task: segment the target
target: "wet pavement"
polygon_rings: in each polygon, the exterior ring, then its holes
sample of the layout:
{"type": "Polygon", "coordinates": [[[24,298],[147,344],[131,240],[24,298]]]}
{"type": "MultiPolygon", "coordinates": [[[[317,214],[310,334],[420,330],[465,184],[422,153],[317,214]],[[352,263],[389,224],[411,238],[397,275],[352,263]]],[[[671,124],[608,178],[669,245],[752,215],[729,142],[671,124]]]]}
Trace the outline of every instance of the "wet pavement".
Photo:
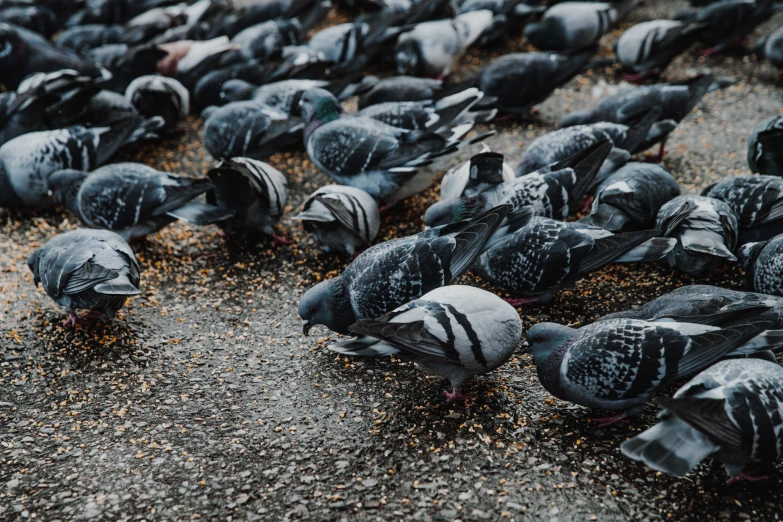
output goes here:
{"type": "MultiPolygon", "coordinates": [[[[61,327],[65,314],[32,283],[25,257],[49,238],[77,226],[76,218],[68,213],[3,214],[0,223],[0,520],[405,520],[778,520],[781,516],[781,466],[766,482],[727,486],[720,466],[704,464],[691,476],[673,479],[623,457],[619,444],[656,421],[653,405],[629,423],[603,429],[588,421],[591,412],[553,399],[538,383],[530,356],[517,355],[504,367],[465,386],[473,398],[463,404],[446,404],[442,392],[446,384],[401,361],[348,359],[325,350],[325,343],[336,337],[320,326],[303,338],[296,306],[305,288],[347,267],[349,259],[325,254],[291,218],[307,194],[329,181],[315,171],[303,152],[277,154],[268,161],[288,176],[290,197],[281,228],[295,243],[275,248],[264,238],[218,236],[218,229],[177,224],[133,247],[142,263],[143,294],[130,300],[116,321],[93,329],[61,327]]],[[[751,56],[735,54],[699,58],[691,54],[677,59],[666,73],[674,80],[708,71],[738,79],[734,86],[708,95],[672,135],[665,163],[688,192],[729,175],[746,174],[746,138],[755,123],[782,110],[777,71],[751,56]]],[[[583,326],[604,314],[636,305],[695,280],[657,264],[607,268],[556,294],[552,303],[519,310],[526,328],[542,319],[583,326]]],[[[578,76],[539,107],[540,114],[518,123],[501,123],[486,144],[516,160],[523,145],[555,126],[563,114],[593,103],[604,82],[620,81],[621,72],[609,68],[578,76]]],[[[200,121],[194,119],[182,135],[124,152],[122,158],[185,174],[201,176],[213,161],[201,146],[200,121]]],[[[386,214],[378,241],[420,231],[424,209],[438,198],[435,188],[386,214]]],[[[623,27],[656,16],[672,16],[685,2],[660,1],[637,11],[623,27]]],[[[717,277],[697,281],[745,289],[739,268],[717,277]]],[[[470,72],[498,52],[472,51],[457,69],[470,72]]],[[[779,14],[753,35],[766,34],[783,23],[779,14]]],[[[471,275],[461,282],[487,286],[471,275]]],[[[523,44],[510,42],[508,50],[525,50],[523,44]]],[[[604,39],[608,50],[618,31],[604,39]]]]}

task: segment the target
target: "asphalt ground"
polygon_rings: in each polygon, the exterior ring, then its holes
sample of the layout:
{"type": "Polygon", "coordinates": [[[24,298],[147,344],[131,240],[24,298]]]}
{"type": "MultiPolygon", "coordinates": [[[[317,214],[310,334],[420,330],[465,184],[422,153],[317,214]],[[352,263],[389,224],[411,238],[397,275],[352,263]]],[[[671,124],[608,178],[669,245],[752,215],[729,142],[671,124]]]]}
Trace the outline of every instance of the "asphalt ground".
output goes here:
{"type": "MultiPolygon", "coordinates": [[[[673,478],[650,470],[620,454],[620,443],[656,422],[653,405],[629,423],[602,429],[589,421],[590,411],[555,400],[538,384],[531,356],[519,354],[497,371],[468,383],[465,390],[474,396],[464,404],[444,402],[445,382],[401,361],[348,359],[325,350],[325,344],[336,337],[321,326],[303,338],[297,311],[298,298],[313,283],[338,274],[351,260],[327,254],[291,218],[307,195],[329,180],[315,171],[304,152],[285,152],[268,160],[289,177],[289,201],[280,228],[295,244],[273,248],[265,237],[219,237],[217,228],[176,224],[133,246],[142,265],[143,294],[130,300],[114,322],[92,328],[60,326],[65,315],[33,282],[25,263],[27,255],[53,236],[79,226],[74,216],[64,212],[4,213],[0,223],[0,520],[449,520],[778,520],[783,506],[781,466],[766,482],[727,485],[719,464],[704,464],[688,477],[673,478]]],[[[746,173],[746,138],[755,123],[782,110],[778,72],[750,55],[734,52],[701,59],[692,52],[675,60],[665,74],[673,80],[708,71],[736,78],[734,86],[708,95],[671,136],[665,162],[688,193],[724,177],[746,173]]],[[[697,282],[747,289],[738,267],[718,277],[693,279],[658,263],[609,267],[556,294],[552,303],[519,309],[525,327],[546,319],[579,327],[605,314],[636,306],[684,284],[697,282]]],[[[485,142],[514,162],[531,139],[556,127],[562,114],[594,104],[605,83],[621,82],[623,73],[611,67],[578,76],[540,105],[537,117],[489,126],[498,132],[485,142]]],[[[201,120],[192,118],[181,135],[125,151],[118,159],[140,161],[165,170],[199,177],[214,163],[201,144],[201,120]]],[[[437,197],[437,186],[385,214],[379,241],[420,231],[424,211],[437,197]]],[[[620,28],[654,17],[672,17],[686,2],[660,0],[638,10],[620,28]]],[[[457,67],[460,76],[477,69],[500,51],[474,50],[457,67]]],[[[753,35],[767,34],[783,23],[779,14],[753,35]]],[[[528,49],[519,41],[509,43],[502,53],[528,49]]],[[[620,29],[604,39],[605,51],[621,33],[620,29]]],[[[471,275],[459,282],[490,287],[471,275]]]]}

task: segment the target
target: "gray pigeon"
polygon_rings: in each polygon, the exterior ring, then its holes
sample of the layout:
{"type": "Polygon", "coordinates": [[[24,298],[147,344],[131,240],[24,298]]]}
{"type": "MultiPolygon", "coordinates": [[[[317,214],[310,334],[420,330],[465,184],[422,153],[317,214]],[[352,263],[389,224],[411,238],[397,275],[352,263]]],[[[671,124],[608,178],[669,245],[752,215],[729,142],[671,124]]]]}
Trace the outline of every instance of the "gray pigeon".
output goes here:
{"type": "Polygon", "coordinates": [[[748,143],[748,163],[752,172],[770,175],[783,176],[783,115],[778,115],[769,118],[758,124],[752,131],[748,143]]]}
{"type": "Polygon", "coordinates": [[[630,81],[640,81],[649,76],[661,73],[677,55],[685,53],[698,37],[698,31],[702,26],[690,23],[672,20],[652,20],[635,25],[624,32],[615,43],[615,51],[618,61],[627,68],[632,70],[636,73],[625,77],[630,81]]]}
{"type": "Polygon", "coordinates": [[[314,88],[329,88],[330,83],[324,80],[292,79],[273,82],[257,86],[242,80],[233,79],[224,83],[221,89],[220,98],[225,103],[250,100],[289,115],[293,104],[299,92],[314,88]]]}
{"type": "Polygon", "coordinates": [[[207,193],[207,202],[235,212],[233,217],[221,222],[220,226],[228,230],[258,230],[271,237],[274,243],[291,244],[290,240],[276,234],[274,226],[284,214],[287,198],[287,181],[284,175],[269,164],[249,158],[236,157],[223,160],[214,168],[209,171],[207,175],[215,188],[207,193]]]}
{"type": "Polygon", "coordinates": [[[434,103],[423,101],[401,102],[386,102],[372,105],[357,112],[356,116],[372,118],[394,127],[410,130],[424,130],[435,132],[453,123],[484,122],[492,120],[495,116],[497,111],[493,109],[485,111],[474,112],[469,110],[483,98],[483,94],[475,88],[469,88],[464,91],[441,99],[434,103]]]}
{"type": "Polygon", "coordinates": [[[762,39],[757,45],[758,52],[778,69],[783,69],[783,27],[781,27],[766,38],[762,39]]]}
{"type": "Polygon", "coordinates": [[[766,241],[747,243],[741,247],[738,253],[740,263],[745,270],[747,279],[754,291],[772,295],[783,296],[783,235],[779,235],[766,241]]]}
{"type": "Polygon", "coordinates": [[[668,136],[682,119],[689,114],[707,92],[720,87],[715,81],[713,75],[707,73],[680,83],[664,83],[635,87],[605,97],[592,109],[574,112],[567,115],[561,120],[561,127],[566,127],[604,122],[623,124],[633,123],[637,116],[658,106],[661,110],[659,117],[651,127],[646,138],[638,147],[644,151],[656,143],[660,143],[660,149],[656,159],[662,159],[665,151],[665,142],[668,136]]]}
{"type": "Polygon", "coordinates": [[[771,17],[776,11],[775,0],[721,0],[695,12],[684,12],[679,14],[678,18],[688,21],[699,27],[697,32],[699,40],[710,47],[699,51],[699,55],[710,55],[721,51],[743,40],[761,24],[771,17]]]}
{"type": "Polygon", "coordinates": [[[195,200],[213,187],[208,179],[191,179],[160,171],[139,163],[117,163],[104,166],[91,173],[78,170],[60,170],[49,177],[49,186],[55,201],[72,211],[88,227],[112,230],[127,241],[142,238],[159,230],[178,219],[198,225],[205,225],[228,219],[234,212],[195,200]]]}
{"type": "Polygon", "coordinates": [[[444,96],[443,82],[439,80],[409,76],[396,76],[391,78],[377,79],[373,78],[371,87],[362,93],[358,101],[358,108],[362,109],[375,104],[387,102],[414,101],[432,101],[437,100],[444,96]]]}
{"type": "Polygon", "coordinates": [[[47,242],[29,256],[27,263],[32,272],[36,286],[41,282],[48,296],[69,312],[69,318],[65,324],[75,324],[82,321],[76,314],[77,309],[87,309],[91,311],[90,317],[96,317],[105,320],[114,316],[125,303],[127,296],[140,294],[140,271],[138,262],[128,244],[119,236],[113,232],[102,230],[78,229],[57,236],[47,242]]]}
{"type": "Polygon", "coordinates": [[[513,168],[505,162],[502,154],[491,152],[488,147],[484,146],[484,151],[474,156],[468,161],[459,166],[452,168],[446,173],[441,181],[441,200],[449,200],[464,197],[474,197],[487,190],[495,187],[505,182],[513,181],[516,177],[513,168]]]}
{"type": "Polygon", "coordinates": [[[783,232],[783,179],[777,176],[759,175],[733,177],[707,187],[702,191],[702,195],[714,198],[725,202],[732,208],[739,219],[739,232],[738,245],[767,240],[783,232]]]}
{"type": "Polygon", "coordinates": [[[125,92],[125,97],[137,110],[142,116],[149,117],[159,116],[163,118],[167,129],[171,130],[176,129],[179,123],[187,119],[190,112],[190,98],[189,91],[176,79],[158,75],[145,75],[137,78],[129,84],[125,92]]]}
{"type": "Polygon", "coordinates": [[[30,133],[11,140],[0,147],[0,207],[13,208],[47,208],[53,206],[54,202],[49,196],[49,187],[48,178],[53,172],[64,169],[91,170],[106,162],[128,139],[135,130],[136,126],[127,122],[137,123],[137,118],[117,119],[108,126],[87,128],[82,126],[67,127],[63,129],[30,133]]]}
{"type": "Polygon", "coordinates": [[[666,256],[669,264],[691,275],[714,271],[727,260],[736,261],[733,251],[737,244],[738,232],[738,218],[728,203],[712,198],[690,195],[677,196],[662,206],[657,216],[656,227],[662,230],[665,236],[678,238],[677,246],[666,256]]]}
{"type": "Polygon", "coordinates": [[[429,21],[418,24],[411,30],[401,34],[397,41],[394,52],[398,74],[441,78],[449,75],[454,63],[478,38],[487,29],[492,25],[494,16],[490,10],[480,10],[461,14],[452,19],[429,21]]]}
{"type": "Polygon", "coordinates": [[[692,471],[707,457],[723,463],[729,478],[729,484],[743,480],[757,481],[766,478],[758,473],[783,456],[783,433],[781,415],[783,408],[783,368],[777,363],[758,360],[726,360],[718,363],[703,371],[678,390],[672,398],[660,398],[656,401],[664,409],[659,415],[661,422],[622,444],[621,449],[627,457],[639,461],[656,470],[680,476],[692,471]]]}
{"type": "Polygon", "coordinates": [[[312,232],[327,252],[338,251],[352,255],[371,244],[378,232],[380,224],[380,217],[377,205],[370,195],[357,188],[340,185],[327,185],[315,191],[305,202],[301,213],[291,218],[303,222],[305,229],[312,232]]]}
{"type": "Polygon", "coordinates": [[[516,208],[529,205],[533,207],[536,215],[558,219],[565,219],[579,204],[592,184],[596,174],[611,148],[611,143],[605,140],[591,146],[571,157],[533,173],[501,183],[472,197],[463,196],[459,198],[439,201],[428,208],[424,218],[425,225],[429,227],[439,226],[469,218],[500,204],[510,204],[516,208]]]}
{"type": "Polygon", "coordinates": [[[640,0],[624,0],[620,2],[593,2],[573,1],[563,2],[552,6],[546,11],[540,21],[531,23],[526,26],[524,31],[525,37],[531,44],[541,50],[564,52],[573,52],[597,44],[600,38],[612,30],[615,24],[627,14],[640,0]]]}
{"type": "Polygon", "coordinates": [[[551,300],[554,292],[573,283],[578,279],[611,263],[640,262],[652,262],[663,258],[674,246],[676,241],[669,238],[659,238],[660,230],[651,230],[613,234],[607,230],[578,223],[569,223],[535,216],[529,224],[504,238],[480,256],[475,264],[474,272],[482,278],[514,294],[528,297],[507,300],[514,306],[551,300]]]}
{"type": "Polygon", "coordinates": [[[304,139],[308,155],[318,169],[339,183],[360,188],[375,198],[391,205],[428,188],[435,177],[442,172],[450,155],[493,133],[493,131],[469,140],[462,140],[472,127],[470,123],[459,125],[451,129],[444,129],[441,133],[410,131],[385,124],[372,118],[347,115],[333,94],[321,89],[311,89],[302,94],[299,108],[306,124],[304,139]]]}
{"type": "Polygon", "coordinates": [[[623,413],[604,419],[594,419],[602,426],[640,412],[645,403],[677,379],[703,370],[732,353],[734,349],[767,329],[769,322],[756,320],[752,317],[727,329],[693,323],[650,322],[633,319],[619,319],[600,321],[578,329],[554,323],[539,323],[528,329],[527,342],[534,357],[539,379],[544,388],[558,398],[590,408],[618,410],[623,413]]]}
{"type": "Polygon", "coordinates": [[[239,101],[217,108],[207,108],[201,116],[205,119],[204,130],[204,143],[211,155],[217,159],[224,159],[234,157],[246,157],[259,160],[265,159],[283,149],[301,143],[303,124],[301,119],[254,101],[239,101]]]}
{"type": "Polygon", "coordinates": [[[582,218],[581,222],[613,231],[617,231],[626,228],[646,228],[654,226],[660,207],[680,194],[680,187],[667,168],[657,164],[631,162],[627,164],[607,177],[596,189],[594,201],[589,215],[582,218]]]}
{"type": "Polygon", "coordinates": [[[303,331],[305,336],[314,325],[323,325],[336,332],[343,334],[351,333],[349,327],[358,320],[377,318],[435,289],[448,284],[469,270],[476,258],[501,238],[525,225],[532,215],[532,209],[525,208],[514,211],[510,205],[500,205],[472,220],[427,230],[415,235],[388,241],[372,246],[359,255],[339,276],[319,283],[305,293],[299,303],[299,314],[303,321],[303,331]]]}
{"type": "Polygon", "coordinates": [[[449,402],[464,398],[459,389],[461,384],[472,377],[490,372],[510,359],[519,343],[522,332],[521,320],[515,310],[496,295],[474,287],[455,285],[435,289],[418,298],[376,319],[360,319],[349,329],[362,337],[330,345],[328,349],[345,355],[372,356],[399,354],[405,359],[414,362],[426,373],[447,377],[453,390],[444,392],[449,402]]]}
{"type": "Polygon", "coordinates": [[[518,175],[527,174],[579,152],[600,141],[609,140],[614,146],[598,176],[594,183],[599,183],[615,170],[626,163],[647,137],[651,127],[660,113],[660,109],[655,108],[648,111],[638,118],[636,123],[630,125],[605,122],[564,128],[547,133],[533,140],[525,149],[522,159],[516,168],[518,175]]]}

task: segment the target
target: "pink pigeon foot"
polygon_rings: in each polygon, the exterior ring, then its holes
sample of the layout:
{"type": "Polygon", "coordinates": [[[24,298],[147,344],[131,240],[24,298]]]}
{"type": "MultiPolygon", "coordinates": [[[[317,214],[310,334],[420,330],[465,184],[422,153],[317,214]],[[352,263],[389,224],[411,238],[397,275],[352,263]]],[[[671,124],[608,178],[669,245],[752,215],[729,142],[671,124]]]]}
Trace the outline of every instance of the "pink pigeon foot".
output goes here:
{"type": "Polygon", "coordinates": [[[581,206],[578,210],[581,213],[588,213],[591,211],[593,203],[595,198],[591,195],[586,198],[581,206]]]}
{"type": "Polygon", "coordinates": [[[591,417],[589,420],[595,423],[600,427],[604,427],[612,425],[619,422],[629,422],[624,412],[613,416],[600,418],[591,417]]]}
{"type": "Polygon", "coordinates": [[[636,85],[640,84],[650,76],[648,73],[637,73],[633,74],[625,74],[625,80],[630,83],[636,85]]]}
{"type": "Polygon", "coordinates": [[[697,54],[700,56],[710,56],[719,52],[720,50],[715,47],[711,47],[709,48],[703,49],[698,51],[697,54]]]}
{"type": "Polygon", "coordinates": [[[514,307],[518,307],[530,304],[538,303],[539,299],[535,297],[529,297],[525,298],[504,298],[503,300],[509,304],[514,307]]]}
{"type": "Polygon", "coordinates": [[[501,116],[496,116],[493,121],[496,123],[501,123],[512,120],[514,116],[510,114],[506,114],[501,116]]]}
{"type": "Polygon", "coordinates": [[[84,320],[89,321],[96,320],[105,323],[108,321],[109,317],[105,313],[98,311],[91,311],[83,317],[84,320]]]}
{"type": "Polygon", "coordinates": [[[727,480],[727,485],[731,485],[735,483],[744,481],[755,482],[769,479],[767,475],[756,474],[761,471],[761,467],[756,467],[743,472],[736,476],[732,477],[727,480]]]}
{"type": "Polygon", "coordinates": [[[80,317],[74,312],[69,312],[69,317],[62,323],[64,327],[80,325],[85,326],[89,324],[87,320],[80,317]]]}
{"type": "Polygon", "coordinates": [[[466,400],[471,398],[462,394],[458,388],[452,391],[444,390],[443,393],[447,400],[447,404],[457,400],[466,400]]]}
{"type": "Polygon", "coordinates": [[[289,245],[293,244],[293,241],[285,237],[277,235],[278,234],[273,234],[270,236],[272,239],[272,246],[275,247],[281,245],[289,245]]]}

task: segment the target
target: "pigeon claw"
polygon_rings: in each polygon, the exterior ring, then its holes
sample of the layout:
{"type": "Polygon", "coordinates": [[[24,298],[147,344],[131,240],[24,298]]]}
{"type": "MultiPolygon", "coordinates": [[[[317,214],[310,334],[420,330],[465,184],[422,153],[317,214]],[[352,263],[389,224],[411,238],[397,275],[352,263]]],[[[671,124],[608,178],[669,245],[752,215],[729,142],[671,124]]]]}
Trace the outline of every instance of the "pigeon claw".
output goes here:
{"type": "Polygon", "coordinates": [[[276,234],[272,234],[271,236],[272,240],[272,244],[273,246],[284,245],[289,245],[293,244],[293,241],[283,236],[280,236],[276,234]]]}
{"type": "Polygon", "coordinates": [[[755,474],[761,469],[757,468],[746,471],[744,471],[740,474],[736,476],[732,477],[727,480],[727,485],[731,485],[735,483],[744,481],[755,482],[769,479],[767,475],[755,474]]]}
{"type": "Polygon", "coordinates": [[[503,300],[509,304],[514,307],[520,307],[526,305],[537,303],[539,300],[535,297],[528,297],[524,298],[504,298],[503,300]]]}
{"type": "Polygon", "coordinates": [[[613,416],[600,418],[592,417],[588,420],[598,425],[598,427],[605,427],[621,422],[629,422],[624,412],[613,416]]]}
{"type": "Polygon", "coordinates": [[[85,326],[89,325],[89,321],[85,319],[80,317],[74,312],[69,312],[69,317],[62,323],[64,327],[74,326],[79,325],[85,326]]]}
{"type": "Polygon", "coordinates": [[[446,390],[442,391],[445,396],[448,404],[457,400],[466,400],[470,398],[462,394],[458,388],[456,388],[452,391],[446,390]]]}

